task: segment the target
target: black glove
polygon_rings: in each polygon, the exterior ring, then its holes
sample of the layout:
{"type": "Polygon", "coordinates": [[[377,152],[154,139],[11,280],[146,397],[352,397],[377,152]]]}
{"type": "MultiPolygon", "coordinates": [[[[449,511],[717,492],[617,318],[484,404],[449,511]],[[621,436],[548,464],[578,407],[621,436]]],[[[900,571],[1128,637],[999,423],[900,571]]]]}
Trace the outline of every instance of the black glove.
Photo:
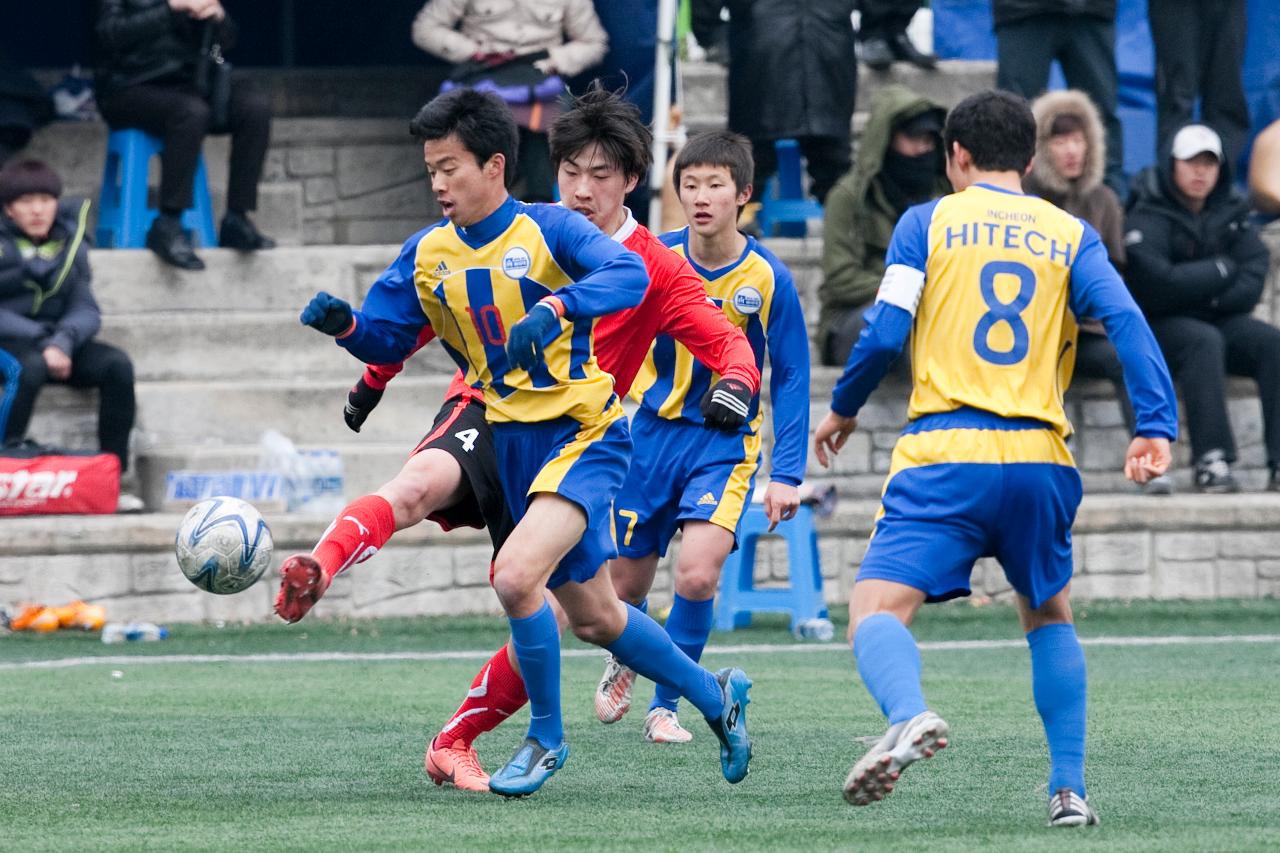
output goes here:
{"type": "Polygon", "coordinates": [[[301,322],[331,336],[339,336],[349,331],[353,323],[353,313],[350,305],[345,301],[322,291],[316,294],[303,310],[300,316],[301,322]]]}
{"type": "Polygon", "coordinates": [[[363,424],[368,416],[381,400],[383,394],[383,390],[370,387],[362,376],[349,392],[343,415],[345,423],[352,431],[359,433],[363,424]]]}
{"type": "Polygon", "coordinates": [[[510,329],[506,346],[508,358],[512,365],[531,372],[544,361],[543,342],[553,330],[560,331],[560,318],[555,309],[545,303],[539,302],[526,315],[510,329]]]}
{"type": "Polygon", "coordinates": [[[754,395],[746,384],[736,379],[721,378],[704,396],[700,405],[704,426],[730,432],[738,430],[746,421],[754,395]]]}

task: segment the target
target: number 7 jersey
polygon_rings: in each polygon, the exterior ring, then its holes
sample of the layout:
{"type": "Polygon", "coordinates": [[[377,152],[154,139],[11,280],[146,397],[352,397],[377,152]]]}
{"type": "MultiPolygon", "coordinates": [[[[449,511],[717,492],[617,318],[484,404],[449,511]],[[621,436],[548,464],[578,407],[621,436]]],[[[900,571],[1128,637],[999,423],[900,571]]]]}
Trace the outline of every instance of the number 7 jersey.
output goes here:
{"type": "Polygon", "coordinates": [[[970,406],[1008,417],[1026,417],[1047,422],[1065,436],[1071,430],[1061,403],[1074,366],[1077,328],[1070,306],[1072,265],[1089,237],[1082,222],[1041,199],[979,184],[908,211],[896,229],[879,298],[915,313],[910,352],[914,381],[908,418],[970,406]]]}

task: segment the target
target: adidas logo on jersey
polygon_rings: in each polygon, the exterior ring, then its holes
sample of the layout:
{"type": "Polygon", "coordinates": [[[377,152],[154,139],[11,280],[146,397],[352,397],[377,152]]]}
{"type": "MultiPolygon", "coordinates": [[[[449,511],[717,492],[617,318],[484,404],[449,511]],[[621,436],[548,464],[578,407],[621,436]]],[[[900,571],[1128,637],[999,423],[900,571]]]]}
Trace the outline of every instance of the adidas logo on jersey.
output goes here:
{"type": "Polygon", "coordinates": [[[707,492],[698,500],[697,505],[700,506],[713,506],[719,502],[713,493],[707,492]]]}
{"type": "Polygon", "coordinates": [[[442,259],[432,271],[432,277],[444,279],[452,274],[446,263],[442,259]]]}

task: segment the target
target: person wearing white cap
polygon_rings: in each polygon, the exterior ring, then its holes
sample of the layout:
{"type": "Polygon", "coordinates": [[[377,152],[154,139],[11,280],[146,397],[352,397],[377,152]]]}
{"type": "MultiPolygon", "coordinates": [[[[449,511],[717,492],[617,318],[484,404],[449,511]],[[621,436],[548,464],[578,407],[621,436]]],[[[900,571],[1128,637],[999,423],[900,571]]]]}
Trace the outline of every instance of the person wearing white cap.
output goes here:
{"type": "Polygon", "coordinates": [[[1182,127],[1172,138],[1167,157],[1135,178],[1134,195],[1126,221],[1127,277],[1132,293],[1146,315],[1182,394],[1195,465],[1194,486],[1201,492],[1232,492],[1240,489],[1229,465],[1236,460],[1236,447],[1227,412],[1224,381],[1227,373],[1255,378],[1262,406],[1269,490],[1280,492],[1280,329],[1252,316],[1263,290],[1270,255],[1251,223],[1247,202],[1234,190],[1220,135],[1207,125],[1195,124],[1182,127]]]}

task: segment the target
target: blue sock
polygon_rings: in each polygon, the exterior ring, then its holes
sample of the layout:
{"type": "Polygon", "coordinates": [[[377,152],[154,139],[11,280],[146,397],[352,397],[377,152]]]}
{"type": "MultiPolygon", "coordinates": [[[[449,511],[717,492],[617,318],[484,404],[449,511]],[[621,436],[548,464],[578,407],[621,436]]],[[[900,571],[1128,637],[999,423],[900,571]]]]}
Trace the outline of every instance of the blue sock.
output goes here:
{"type": "Polygon", "coordinates": [[[519,619],[509,618],[515,651],[530,703],[531,719],[527,736],[537,739],[543,747],[556,748],[564,739],[560,700],[560,634],[555,615],[545,601],[534,615],[519,619]]]}
{"type": "Polygon", "coordinates": [[[868,691],[879,704],[890,725],[908,720],[926,710],[921,684],[921,662],[918,649],[911,633],[897,617],[887,613],[877,613],[861,621],[855,634],[853,648],[859,674],[868,691]]]}
{"type": "MultiPolygon", "coordinates": [[[[677,647],[683,651],[693,662],[698,662],[709,637],[713,620],[714,598],[703,601],[693,601],[685,598],[677,593],[665,625],[665,630],[677,647]]],[[[674,712],[677,708],[679,695],[674,689],[658,683],[655,690],[655,696],[650,708],[664,707],[674,712]]]]}
{"type": "Polygon", "coordinates": [[[627,624],[622,634],[605,648],[626,665],[644,677],[659,684],[668,686],[692,702],[707,718],[718,718],[723,710],[722,690],[714,675],[694,662],[676,646],[669,635],[657,623],[634,607],[624,603],[627,610],[627,624]]]}
{"type": "Polygon", "coordinates": [[[1084,766],[1086,727],[1087,682],[1084,654],[1073,624],[1050,624],[1026,634],[1031,654],[1033,693],[1036,707],[1043,721],[1050,755],[1049,794],[1063,788],[1068,788],[1085,797],[1084,766]]]}

